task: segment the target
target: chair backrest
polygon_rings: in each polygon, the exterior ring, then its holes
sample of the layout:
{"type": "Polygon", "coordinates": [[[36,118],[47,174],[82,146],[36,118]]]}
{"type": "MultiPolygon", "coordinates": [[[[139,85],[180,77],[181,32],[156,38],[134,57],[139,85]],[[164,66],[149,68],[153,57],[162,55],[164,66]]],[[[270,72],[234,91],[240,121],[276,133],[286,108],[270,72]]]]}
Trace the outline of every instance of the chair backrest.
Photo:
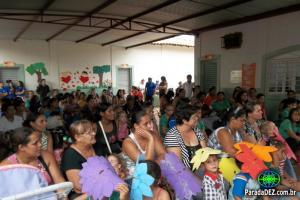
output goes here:
{"type": "MultiPolygon", "coordinates": [[[[0,168],[0,180],[1,184],[0,191],[0,199],[10,196],[30,191],[48,186],[47,182],[42,175],[40,170],[39,169],[29,165],[17,164],[15,165],[9,165],[1,167],[0,168]]],[[[35,196],[37,197],[27,198],[28,199],[41,199],[41,197],[47,197],[45,198],[49,200],[52,199],[56,199],[56,195],[52,192],[43,194],[35,196]]]]}

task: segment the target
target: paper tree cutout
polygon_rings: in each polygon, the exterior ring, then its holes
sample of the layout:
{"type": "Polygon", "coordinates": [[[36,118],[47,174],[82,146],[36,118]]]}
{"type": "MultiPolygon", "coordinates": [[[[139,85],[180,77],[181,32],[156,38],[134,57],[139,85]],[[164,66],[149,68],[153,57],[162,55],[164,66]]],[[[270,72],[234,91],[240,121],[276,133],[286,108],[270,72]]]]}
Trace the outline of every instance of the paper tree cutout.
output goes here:
{"type": "Polygon", "coordinates": [[[93,72],[94,74],[98,74],[99,78],[99,87],[103,85],[103,74],[109,72],[110,72],[110,65],[105,65],[101,66],[93,66],[93,72]]]}
{"type": "Polygon", "coordinates": [[[41,62],[37,63],[34,63],[30,65],[26,68],[26,70],[30,75],[37,74],[38,81],[40,82],[42,78],[42,74],[44,75],[48,75],[48,72],[46,68],[45,69],[45,64],[41,62]]]}

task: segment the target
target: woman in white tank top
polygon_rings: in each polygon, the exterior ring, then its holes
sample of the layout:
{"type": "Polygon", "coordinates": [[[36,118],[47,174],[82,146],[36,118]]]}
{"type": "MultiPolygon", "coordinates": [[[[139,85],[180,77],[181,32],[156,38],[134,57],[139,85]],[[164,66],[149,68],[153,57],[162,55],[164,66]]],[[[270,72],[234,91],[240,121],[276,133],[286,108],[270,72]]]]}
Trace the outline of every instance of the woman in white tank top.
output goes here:
{"type": "Polygon", "coordinates": [[[152,134],[151,130],[148,127],[151,121],[150,117],[149,117],[145,111],[141,111],[134,114],[132,118],[132,131],[128,137],[123,141],[122,149],[124,157],[126,161],[127,168],[129,168],[129,176],[132,175],[133,169],[136,162],[140,159],[146,160],[150,160],[154,161],[163,159],[164,155],[166,151],[160,139],[156,134],[152,134]]]}

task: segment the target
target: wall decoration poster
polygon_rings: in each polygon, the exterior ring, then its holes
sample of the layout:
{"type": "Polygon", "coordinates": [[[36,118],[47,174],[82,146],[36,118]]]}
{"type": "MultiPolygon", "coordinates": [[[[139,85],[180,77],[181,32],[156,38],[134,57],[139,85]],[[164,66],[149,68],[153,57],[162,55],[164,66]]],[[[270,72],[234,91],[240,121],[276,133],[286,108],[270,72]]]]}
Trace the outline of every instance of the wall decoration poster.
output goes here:
{"type": "Polygon", "coordinates": [[[42,75],[48,75],[48,72],[46,67],[44,63],[42,62],[38,62],[34,63],[26,67],[26,71],[31,75],[36,74],[37,76],[38,82],[40,82],[42,78],[42,75]]]}
{"type": "Polygon", "coordinates": [[[230,73],[230,82],[233,84],[240,84],[242,79],[242,70],[232,70],[230,73]]]}
{"type": "Polygon", "coordinates": [[[252,63],[250,64],[243,64],[242,67],[242,87],[247,89],[251,88],[255,88],[256,72],[256,63],[252,63]]]}
{"type": "Polygon", "coordinates": [[[66,67],[63,69],[61,69],[60,76],[60,87],[62,90],[75,89],[91,88],[96,87],[100,87],[107,88],[107,87],[112,85],[111,74],[111,69],[110,65],[103,65],[101,66],[97,66],[75,67],[66,67]]]}

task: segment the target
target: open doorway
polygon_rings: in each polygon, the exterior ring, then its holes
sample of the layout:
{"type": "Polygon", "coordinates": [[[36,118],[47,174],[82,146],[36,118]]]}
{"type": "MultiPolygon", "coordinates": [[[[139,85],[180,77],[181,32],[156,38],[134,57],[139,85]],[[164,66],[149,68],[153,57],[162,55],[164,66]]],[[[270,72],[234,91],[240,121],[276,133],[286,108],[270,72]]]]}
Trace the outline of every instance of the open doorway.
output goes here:
{"type": "Polygon", "coordinates": [[[126,94],[130,94],[130,90],[132,85],[132,68],[124,68],[118,67],[117,70],[117,88],[120,89],[124,89],[126,93],[126,94]]]}

